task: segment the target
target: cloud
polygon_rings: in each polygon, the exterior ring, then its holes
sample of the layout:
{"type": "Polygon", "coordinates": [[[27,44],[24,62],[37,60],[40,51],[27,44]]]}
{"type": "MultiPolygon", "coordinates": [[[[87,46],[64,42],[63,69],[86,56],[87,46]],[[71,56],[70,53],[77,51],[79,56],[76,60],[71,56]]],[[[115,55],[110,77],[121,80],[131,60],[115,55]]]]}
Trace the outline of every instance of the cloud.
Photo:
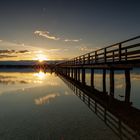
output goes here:
{"type": "Polygon", "coordinates": [[[19,57],[16,55],[24,54],[30,52],[27,50],[0,50],[0,57],[1,59],[6,58],[10,58],[19,57]]]}
{"type": "Polygon", "coordinates": [[[26,50],[0,50],[0,54],[7,54],[20,53],[28,53],[30,51],[26,50]]]}
{"type": "Polygon", "coordinates": [[[81,51],[84,51],[89,52],[97,50],[98,49],[93,48],[89,48],[86,46],[82,46],[84,47],[79,47],[80,52],[81,51]]]}
{"type": "Polygon", "coordinates": [[[0,50],[0,54],[8,54],[15,53],[15,50],[0,50]]]}
{"type": "Polygon", "coordinates": [[[46,52],[54,52],[52,53],[57,52],[61,51],[61,49],[47,49],[46,52]]]}
{"type": "Polygon", "coordinates": [[[14,55],[15,56],[11,55],[13,56],[9,55],[0,55],[0,58],[7,58],[18,57],[14,55]]]}
{"type": "Polygon", "coordinates": [[[34,34],[47,38],[53,40],[60,40],[60,38],[50,35],[51,34],[47,31],[40,31],[38,30],[34,32],[34,34]]]}
{"type": "Polygon", "coordinates": [[[15,53],[27,53],[31,51],[26,50],[20,50],[15,53]]]}
{"type": "Polygon", "coordinates": [[[54,36],[50,35],[50,32],[46,31],[43,31],[37,30],[33,33],[42,37],[44,37],[48,39],[55,40],[60,40],[66,42],[78,42],[83,39],[69,39],[61,38],[54,36]]]}
{"type": "Polygon", "coordinates": [[[86,52],[90,52],[95,51],[101,48],[97,47],[94,47],[94,48],[90,45],[86,45],[82,44],[81,46],[77,47],[80,51],[86,52]]]}
{"type": "Polygon", "coordinates": [[[69,40],[71,39],[66,39],[63,41],[68,42],[78,42],[82,39],[77,40],[79,39],[69,40]]]}
{"type": "Polygon", "coordinates": [[[39,48],[40,47],[31,45],[18,42],[14,41],[1,40],[3,41],[1,42],[0,43],[0,49],[3,49],[4,51],[5,48],[9,50],[10,49],[11,51],[11,48],[15,50],[20,50],[18,49],[23,48],[27,50],[29,49],[32,50],[38,50],[39,48]]]}

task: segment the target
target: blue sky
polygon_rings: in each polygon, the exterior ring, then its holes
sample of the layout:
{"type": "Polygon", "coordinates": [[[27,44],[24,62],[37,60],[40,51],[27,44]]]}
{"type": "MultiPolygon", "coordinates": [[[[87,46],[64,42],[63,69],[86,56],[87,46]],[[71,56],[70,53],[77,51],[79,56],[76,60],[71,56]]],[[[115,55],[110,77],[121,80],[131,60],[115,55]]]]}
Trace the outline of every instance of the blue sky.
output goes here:
{"type": "Polygon", "coordinates": [[[35,0],[37,1],[29,0],[23,0],[25,1],[17,0],[1,0],[0,7],[0,46],[1,50],[10,50],[8,51],[0,51],[0,55],[1,60],[15,60],[36,59],[40,55],[45,58],[52,59],[64,59],[73,57],[96,49],[102,47],[115,43],[140,34],[140,4],[139,0],[119,0],[115,1],[111,0],[59,0],[35,0]],[[12,49],[13,51],[9,53],[12,49]]]}

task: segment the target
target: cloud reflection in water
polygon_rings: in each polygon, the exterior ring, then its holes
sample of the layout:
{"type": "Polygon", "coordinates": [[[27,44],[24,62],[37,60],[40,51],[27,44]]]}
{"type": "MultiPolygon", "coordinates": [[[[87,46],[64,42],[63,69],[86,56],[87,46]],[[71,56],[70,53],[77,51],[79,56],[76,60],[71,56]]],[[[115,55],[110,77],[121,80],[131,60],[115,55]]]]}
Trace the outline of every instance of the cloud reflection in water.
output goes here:
{"type": "Polygon", "coordinates": [[[50,72],[45,72],[40,70],[39,72],[31,71],[33,72],[15,72],[11,71],[5,72],[0,72],[0,90],[1,88],[0,94],[4,93],[8,91],[8,92],[10,91],[22,89],[33,88],[39,86],[45,86],[43,85],[50,86],[59,86],[59,83],[56,81],[52,79],[54,79],[52,75],[51,76],[50,72]]]}
{"type": "Polygon", "coordinates": [[[43,105],[50,102],[52,100],[61,95],[58,93],[54,93],[43,97],[41,97],[37,99],[35,99],[35,104],[38,105],[43,105]]]}

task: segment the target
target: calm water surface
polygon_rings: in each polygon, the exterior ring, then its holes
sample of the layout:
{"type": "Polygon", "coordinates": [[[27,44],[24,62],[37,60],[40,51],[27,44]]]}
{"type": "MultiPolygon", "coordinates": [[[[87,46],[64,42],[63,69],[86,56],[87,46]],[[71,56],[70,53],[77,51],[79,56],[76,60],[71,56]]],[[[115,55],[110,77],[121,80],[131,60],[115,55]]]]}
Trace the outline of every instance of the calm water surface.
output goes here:
{"type": "MultiPolygon", "coordinates": [[[[120,138],[102,121],[76,96],[60,78],[53,73],[47,72],[45,73],[41,71],[35,72],[31,70],[27,71],[23,71],[13,70],[14,71],[4,70],[6,71],[1,70],[0,75],[0,136],[0,140],[94,140],[119,140],[120,138]]],[[[131,100],[135,107],[140,108],[140,102],[139,104],[140,96],[139,91],[140,75],[138,75],[138,71],[134,71],[132,75],[132,89],[131,100]]],[[[122,76],[124,75],[120,73],[116,75],[116,94],[116,98],[119,98],[119,94],[123,95],[123,90],[124,82],[122,76]]],[[[101,77],[100,73],[96,73],[96,87],[101,89],[101,79],[98,77],[101,77]]]]}

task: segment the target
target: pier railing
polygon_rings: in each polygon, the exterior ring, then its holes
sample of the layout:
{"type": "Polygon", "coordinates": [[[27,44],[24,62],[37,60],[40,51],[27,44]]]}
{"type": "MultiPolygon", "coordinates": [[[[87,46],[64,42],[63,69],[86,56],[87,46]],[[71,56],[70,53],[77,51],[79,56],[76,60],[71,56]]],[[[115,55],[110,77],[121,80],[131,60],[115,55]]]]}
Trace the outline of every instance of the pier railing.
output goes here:
{"type": "Polygon", "coordinates": [[[136,62],[140,60],[140,36],[135,36],[137,37],[131,38],[130,39],[111,45],[104,48],[99,49],[95,51],[82,55],[69,60],[70,61],[65,61],[65,62],[57,64],[60,66],[65,66],[82,65],[91,65],[98,64],[115,63],[123,63],[132,62],[136,62]]]}

